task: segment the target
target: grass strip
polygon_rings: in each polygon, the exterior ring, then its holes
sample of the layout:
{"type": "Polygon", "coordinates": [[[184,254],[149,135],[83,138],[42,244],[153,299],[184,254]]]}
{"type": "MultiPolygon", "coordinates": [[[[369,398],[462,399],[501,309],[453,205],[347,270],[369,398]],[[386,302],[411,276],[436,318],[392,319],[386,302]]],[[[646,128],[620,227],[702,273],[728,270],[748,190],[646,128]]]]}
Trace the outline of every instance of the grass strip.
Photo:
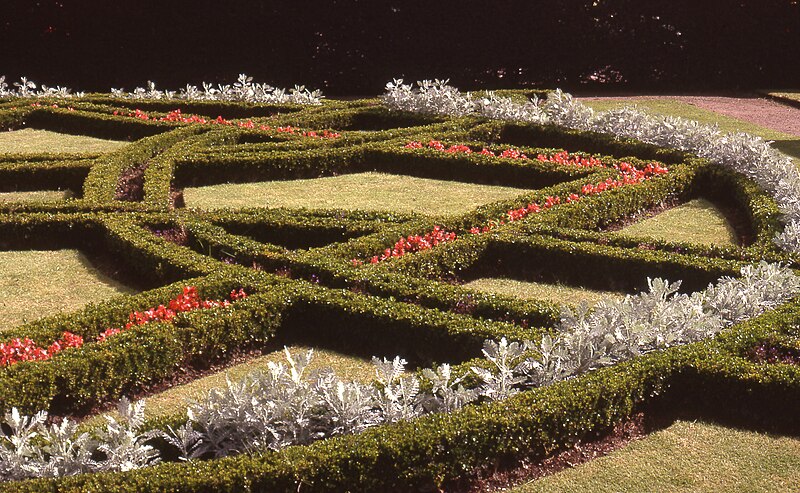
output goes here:
{"type": "Polygon", "coordinates": [[[467,212],[478,206],[496,201],[515,197],[528,191],[523,189],[489,185],[483,185],[371,172],[299,180],[217,185],[185,189],[184,196],[188,207],[197,207],[205,209],[216,209],[228,207],[263,207],[318,208],[402,212],[413,212],[430,215],[449,215],[467,212]]]}

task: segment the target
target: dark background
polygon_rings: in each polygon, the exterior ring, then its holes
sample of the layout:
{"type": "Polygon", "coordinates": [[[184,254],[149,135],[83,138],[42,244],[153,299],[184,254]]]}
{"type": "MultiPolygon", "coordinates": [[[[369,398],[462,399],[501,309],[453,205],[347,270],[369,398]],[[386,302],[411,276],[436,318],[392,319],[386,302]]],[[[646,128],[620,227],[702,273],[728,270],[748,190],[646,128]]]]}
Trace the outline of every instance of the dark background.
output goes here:
{"type": "Polygon", "coordinates": [[[243,0],[148,1],[0,0],[0,74],[15,80],[23,76],[48,85],[65,85],[77,90],[108,92],[111,87],[135,88],[153,79],[161,89],[176,89],[189,82],[199,86],[202,81],[233,83],[241,71],[280,88],[300,84],[322,89],[326,95],[377,95],[394,76],[410,81],[426,78],[448,78],[461,89],[528,87],[560,87],[570,90],[614,91],[637,90],[701,91],[800,87],[800,0],[561,0],[413,1],[348,0],[263,2],[243,0]]]}

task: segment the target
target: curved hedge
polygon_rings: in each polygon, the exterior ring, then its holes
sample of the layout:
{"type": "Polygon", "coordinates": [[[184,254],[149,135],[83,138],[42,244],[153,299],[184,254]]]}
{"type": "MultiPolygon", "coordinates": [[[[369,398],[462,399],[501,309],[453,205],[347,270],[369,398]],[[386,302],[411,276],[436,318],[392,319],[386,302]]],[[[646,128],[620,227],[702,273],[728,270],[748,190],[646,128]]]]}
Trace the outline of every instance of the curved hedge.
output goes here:
{"type": "MultiPolygon", "coordinates": [[[[0,203],[0,245],[5,248],[77,248],[111,255],[131,275],[156,288],[91,306],[74,313],[43,318],[3,333],[6,338],[29,337],[40,344],[51,344],[65,329],[91,340],[105,329],[125,323],[128,313],[163,303],[191,283],[206,297],[217,298],[243,287],[251,296],[228,307],[187,313],[171,323],[152,324],[60,354],[49,361],[20,363],[0,370],[0,404],[30,412],[43,409],[62,415],[79,413],[168,377],[183,365],[203,366],[270,342],[305,342],[366,355],[400,355],[420,366],[444,362],[464,364],[479,356],[484,338],[537,339],[555,329],[560,306],[546,301],[528,301],[470,291],[459,283],[483,275],[546,278],[600,288],[638,291],[650,276],[684,280],[684,290],[701,289],[721,276],[735,276],[743,265],[759,259],[792,263],[793,259],[770,242],[780,228],[776,203],[749,180],[686,154],[592,133],[469,118],[445,119],[390,112],[369,102],[325,102],[322,107],[260,106],[153,101],[122,102],[109,96],[94,95],[69,100],[74,109],[23,106],[0,108],[0,123],[7,127],[31,126],[87,135],[139,139],[123,149],[103,155],[0,156],[0,174],[7,189],[44,189],[56,183],[83,190],[82,198],[56,203],[0,203]],[[385,212],[273,209],[204,211],[175,208],[174,192],[188,185],[324,176],[370,170],[472,183],[493,183],[535,190],[446,219],[385,212]],[[741,247],[713,247],[610,235],[603,228],[657,204],[706,196],[738,209],[753,241],[741,247]],[[368,260],[407,237],[432,231],[436,225],[456,234],[459,239],[419,252],[371,264],[368,260]],[[669,173],[582,197],[585,186],[615,179],[623,162],[642,168],[654,159],[666,164],[669,173]],[[606,167],[578,167],[480,154],[481,147],[498,154],[511,146],[529,156],[551,155],[562,149],[600,159],[606,167]],[[133,108],[241,118],[228,125],[142,120],[127,116],[133,108]],[[143,169],[141,201],[115,199],[122,176],[139,165],[143,169]],[[563,197],[562,203],[512,221],[508,213],[555,197],[563,197]],[[408,142],[433,140],[448,146],[470,146],[472,153],[407,148],[408,142]],[[310,131],[336,130],[341,136],[323,139],[274,129],[292,125],[310,131]],[[181,231],[186,240],[178,245],[152,233],[156,230],[181,231]]],[[[723,333],[716,339],[655,353],[495,403],[472,405],[451,414],[438,414],[281,451],[200,462],[171,463],[124,473],[87,475],[0,485],[0,491],[230,491],[431,490],[470,480],[483,469],[546,456],[606,429],[643,409],[689,409],[704,417],[734,417],[754,425],[764,420],[798,432],[793,415],[800,401],[800,371],[795,366],[755,364],[743,357],[758,341],[795,335],[800,306],[795,301],[723,333]]],[[[179,423],[181,416],[168,416],[161,421],[179,423]]]]}

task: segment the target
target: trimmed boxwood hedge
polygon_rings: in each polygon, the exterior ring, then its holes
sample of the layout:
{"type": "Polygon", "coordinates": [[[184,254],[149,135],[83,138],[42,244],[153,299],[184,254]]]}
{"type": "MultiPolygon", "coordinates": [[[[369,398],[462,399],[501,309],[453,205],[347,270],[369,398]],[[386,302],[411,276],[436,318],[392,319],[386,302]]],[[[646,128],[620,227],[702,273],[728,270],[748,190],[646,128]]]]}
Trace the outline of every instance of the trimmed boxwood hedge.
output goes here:
{"type": "MultiPolygon", "coordinates": [[[[523,280],[550,279],[604,289],[638,290],[652,276],[684,280],[683,290],[701,289],[721,276],[735,276],[744,264],[762,259],[795,265],[796,257],[777,250],[771,240],[781,229],[776,203],[751,181],[688,154],[603,135],[544,126],[388,112],[374,101],[327,102],[317,107],[226,103],[122,100],[103,95],[91,95],[66,102],[26,101],[0,107],[0,127],[30,126],[86,135],[139,139],[123,149],[104,155],[0,155],[0,177],[6,189],[82,188],[84,198],[52,204],[3,204],[0,208],[0,248],[71,248],[107,255],[121,268],[154,289],[92,305],[70,314],[47,317],[4,332],[5,338],[28,337],[46,346],[68,329],[90,341],[107,328],[124,325],[130,312],[163,304],[187,285],[196,285],[203,297],[218,299],[241,287],[251,295],[228,308],[181,313],[172,323],[152,323],[112,337],[108,341],[68,350],[48,361],[20,363],[0,370],[0,404],[30,412],[43,409],[62,415],[78,413],[165,379],[182,366],[204,367],[245,350],[299,342],[342,350],[359,356],[400,354],[418,367],[447,361],[463,371],[476,361],[484,338],[538,339],[558,324],[560,305],[545,301],[517,299],[467,290],[461,283],[478,276],[505,276],[523,280]],[[291,209],[256,209],[212,211],[175,209],[172,194],[181,187],[226,182],[303,178],[369,170],[476,183],[494,183],[533,189],[457,216],[443,218],[385,212],[291,209]],[[753,242],[741,247],[713,247],[610,235],[602,229],[658,204],[686,201],[701,195],[737,209],[753,242]],[[546,163],[404,148],[412,139],[500,150],[513,146],[530,155],[566,150],[593,154],[611,166],[625,160],[639,166],[656,159],[668,165],[669,174],[557,207],[507,223],[506,212],[553,195],[564,196],[616,175],[613,169],[577,169],[546,163]],[[252,119],[259,124],[340,131],[340,138],[322,139],[222,125],[192,125],[124,117],[132,108],[159,114],[178,108],[185,113],[252,119]],[[438,224],[460,238],[436,248],[379,263],[355,265],[391,247],[399,238],[428,232],[438,224]],[[144,165],[142,201],[119,201],[115,197],[122,175],[144,165]],[[156,230],[185,231],[186,244],[174,244],[152,233],[156,230]],[[506,223],[478,236],[468,231],[491,221],[506,223]]],[[[745,356],[759,341],[797,338],[800,302],[795,301],[702,343],[657,352],[545,388],[525,392],[500,403],[473,405],[448,415],[432,415],[306,446],[203,462],[170,463],[128,473],[87,475],[0,485],[0,491],[298,491],[432,491],[468,481],[482,470],[509,465],[523,458],[541,458],[603,431],[641,410],[682,411],[757,426],[766,420],[782,430],[797,432],[796,410],[800,400],[800,371],[796,366],[754,364],[745,356]]],[[[182,416],[166,416],[147,425],[182,422],[182,416]]]]}
{"type": "MultiPolygon", "coordinates": [[[[724,343],[711,341],[651,354],[541,389],[525,392],[501,402],[468,407],[450,414],[436,414],[310,445],[256,455],[242,455],[214,461],[165,464],[126,473],[84,475],[54,480],[34,480],[0,487],[9,491],[157,491],[198,492],[295,491],[299,487],[307,491],[426,491],[447,486],[480,470],[512,463],[522,458],[542,458],[608,428],[640,410],[657,406],[684,415],[695,413],[722,419],[745,419],[752,423],[770,422],[774,429],[797,432],[796,409],[800,401],[800,368],[787,365],[756,365],[722,350],[724,343]],[[676,404],[691,406],[675,411],[676,404]]],[[[730,331],[728,337],[756,332],[793,330],[786,321],[800,315],[798,303],[793,303],[730,331]]]]}

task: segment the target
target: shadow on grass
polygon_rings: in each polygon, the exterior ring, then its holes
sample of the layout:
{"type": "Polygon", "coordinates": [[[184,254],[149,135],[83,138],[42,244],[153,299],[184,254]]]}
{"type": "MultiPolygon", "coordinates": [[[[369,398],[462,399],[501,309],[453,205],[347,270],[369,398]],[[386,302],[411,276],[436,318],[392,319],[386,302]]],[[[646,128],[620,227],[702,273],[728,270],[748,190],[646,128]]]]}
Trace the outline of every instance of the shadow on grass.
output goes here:
{"type": "Polygon", "coordinates": [[[800,159],[800,139],[795,139],[791,140],[778,140],[774,141],[771,145],[776,149],[796,159],[800,159]]]}

